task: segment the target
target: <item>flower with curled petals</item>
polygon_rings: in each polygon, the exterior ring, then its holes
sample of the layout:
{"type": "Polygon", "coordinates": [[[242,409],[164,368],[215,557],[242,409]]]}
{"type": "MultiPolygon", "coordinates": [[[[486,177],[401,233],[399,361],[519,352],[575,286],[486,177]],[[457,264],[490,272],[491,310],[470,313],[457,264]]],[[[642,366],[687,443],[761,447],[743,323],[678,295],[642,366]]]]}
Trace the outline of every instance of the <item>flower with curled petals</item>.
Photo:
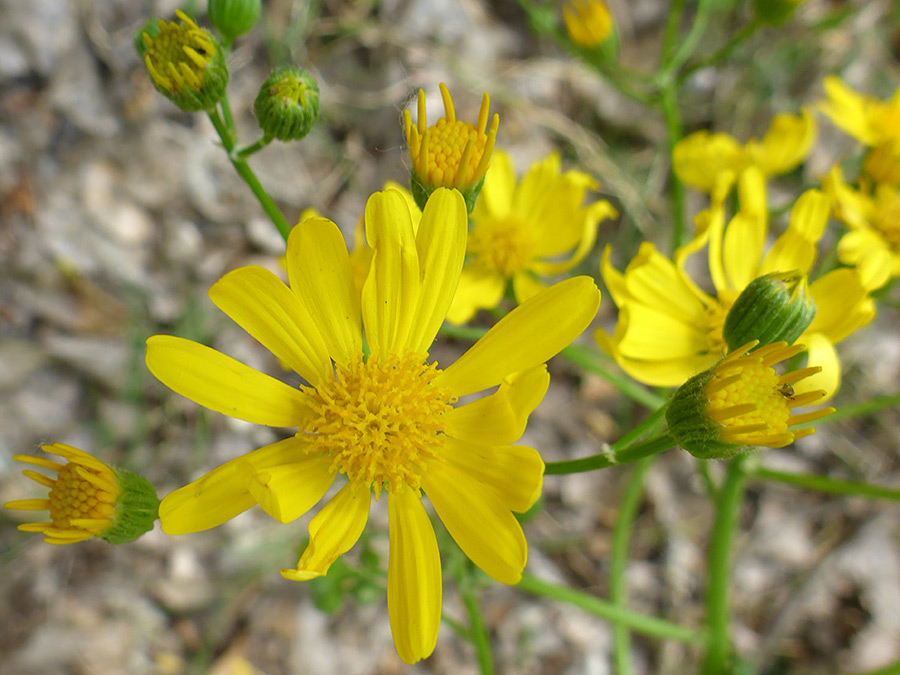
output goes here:
{"type": "Polygon", "coordinates": [[[428,656],[435,646],[441,615],[441,568],[435,533],[420,496],[424,491],[443,524],[468,557],[492,578],[508,584],[519,581],[526,559],[526,541],[513,512],[524,512],[539,498],[544,463],[535,449],[511,444],[521,438],[528,416],[541,400],[549,382],[544,363],[585,329],[598,309],[599,293],[591,279],[578,276],[551,287],[507,315],[452,365],[429,362],[427,354],[453,298],[465,255],[467,220],[463,197],[455,190],[437,189],[428,200],[415,233],[404,197],[393,190],[373,194],[365,209],[365,230],[374,255],[360,295],[356,291],[350,259],[340,229],[326,218],[311,218],[291,230],[287,256],[289,288],[267,270],[250,266],[229,272],[210,289],[210,299],[308,383],[296,388],[254,370],[208,347],[173,336],[154,336],[148,340],[147,366],[165,385],[211,409],[255,423],[297,429],[293,436],[234,459],[164,498],[160,508],[161,525],[168,534],[182,534],[214,527],[256,504],[281,522],[290,522],[314,506],[337,479],[343,485],[309,523],[310,540],[295,569],[281,570],[285,577],[302,581],[326,574],[331,564],[357,541],[367,521],[371,498],[386,495],[389,515],[388,610],[396,651],[408,664],[428,656]],[[497,387],[495,392],[461,406],[458,398],[497,387]]]}

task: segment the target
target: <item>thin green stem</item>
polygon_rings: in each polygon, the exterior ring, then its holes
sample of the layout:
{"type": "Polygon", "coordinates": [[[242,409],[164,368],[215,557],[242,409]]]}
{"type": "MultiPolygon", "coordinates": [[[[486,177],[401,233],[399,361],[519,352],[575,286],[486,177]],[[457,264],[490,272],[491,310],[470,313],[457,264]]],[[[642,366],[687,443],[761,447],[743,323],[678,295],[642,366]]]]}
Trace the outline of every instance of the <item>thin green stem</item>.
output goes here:
{"type": "Polygon", "coordinates": [[[615,605],[593,595],[564,586],[553,584],[525,574],[517,586],[524,591],[570,604],[600,618],[628,627],[635,632],[652,637],[696,645],[702,644],[706,639],[702,632],[661,619],[640,614],[615,605]]]}
{"type": "Polygon", "coordinates": [[[679,82],[683,82],[698,70],[708,67],[716,65],[729,57],[738,47],[755,34],[761,25],[758,20],[754,19],[739,31],[724,45],[712,54],[685,68],[679,73],[678,78],[679,82]]]}
{"type": "Polygon", "coordinates": [[[900,404],[900,392],[876,397],[860,403],[850,405],[842,406],[833,413],[818,421],[818,424],[827,423],[873,413],[883,409],[893,407],[900,404]]]}
{"type": "Polygon", "coordinates": [[[223,93],[220,103],[222,110],[224,123],[229,132],[231,137],[234,138],[236,129],[232,112],[227,94],[228,93],[223,93]]]}
{"type": "Polygon", "coordinates": [[[667,88],[673,84],[679,70],[691,56],[707,28],[710,0],[699,0],[693,23],[686,36],[680,42],[676,51],[665,63],[659,74],[658,81],[662,84],[661,88],[667,88]]]}
{"type": "Polygon", "coordinates": [[[243,160],[267,146],[273,139],[272,136],[264,135],[254,143],[243,148],[237,149],[232,153],[236,159],[243,160]]]}
{"type": "Polygon", "coordinates": [[[685,192],[684,185],[674,171],[674,165],[671,161],[675,145],[683,136],[682,122],[677,100],[677,86],[669,81],[660,91],[661,98],[660,100],[667,133],[667,147],[670,160],[670,191],[673,213],[673,226],[671,247],[673,252],[683,244],[686,235],[685,206],[685,192]]]}
{"type": "Polygon", "coordinates": [[[779,471],[762,467],[758,467],[751,470],[749,477],[758,479],[775,481],[824,493],[846,496],[856,496],[874,499],[884,499],[896,501],[900,501],[900,489],[870,484],[865,482],[834,479],[814,474],[798,473],[779,471]]]}
{"type": "Polygon", "coordinates": [[[664,433],[647,441],[629,446],[619,450],[609,447],[603,452],[580,459],[546,463],[544,471],[545,475],[554,475],[576,473],[600,469],[627,463],[662,452],[673,447],[677,444],[668,433],[664,433]]]}
{"type": "Polygon", "coordinates": [[[668,11],[662,45],[662,63],[665,64],[671,58],[679,31],[680,24],[686,0],[672,0],[668,11]]]}
{"type": "MultiPolygon", "coordinates": [[[[644,475],[656,459],[651,455],[636,462],[622,498],[616,523],[612,536],[609,576],[610,592],[610,600],[615,606],[625,608],[628,602],[626,571],[631,540],[632,528],[642,500],[644,475]]],[[[630,629],[625,624],[613,623],[613,652],[617,675],[628,675],[632,674],[630,629]]]]}
{"type": "Polygon", "coordinates": [[[279,231],[286,241],[291,229],[278,206],[265,190],[246,161],[236,158],[232,155],[234,148],[234,140],[225,123],[217,110],[213,109],[207,112],[210,119],[220,138],[232,164],[239,175],[247,184],[259,202],[264,211],[279,231]]]}
{"type": "Polygon", "coordinates": [[[492,675],[494,671],[492,651],[489,635],[483,617],[479,601],[470,578],[458,584],[459,591],[469,617],[470,628],[469,636],[476,650],[481,675],[492,675]]]}
{"type": "Polygon", "coordinates": [[[729,634],[730,609],[729,604],[729,581],[731,561],[731,546],[738,519],[739,509],[744,494],[745,476],[745,465],[748,455],[740,455],[729,462],[725,478],[715,503],[716,513],[708,553],[707,587],[706,602],[708,634],[707,649],[701,671],[702,675],[722,675],[731,649],[729,634]]]}
{"type": "Polygon", "coordinates": [[[611,445],[610,450],[617,451],[630,445],[657,426],[666,411],[666,406],[661,406],[645,419],[611,445]]]}

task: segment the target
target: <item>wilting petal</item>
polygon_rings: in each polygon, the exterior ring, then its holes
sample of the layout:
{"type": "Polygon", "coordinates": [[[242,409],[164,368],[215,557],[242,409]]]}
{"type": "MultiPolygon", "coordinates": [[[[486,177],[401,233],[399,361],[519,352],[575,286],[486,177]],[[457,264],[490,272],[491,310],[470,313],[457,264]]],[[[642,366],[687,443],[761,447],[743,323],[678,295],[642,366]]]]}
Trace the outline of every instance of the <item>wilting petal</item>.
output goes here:
{"type": "Polygon", "coordinates": [[[253,266],[247,266],[229,272],[210,288],[209,296],[217,306],[277,357],[314,386],[320,378],[332,375],[332,367],[327,347],[314,320],[298,297],[273,274],[264,268],[253,266]]]}
{"type": "Polygon", "coordinates": [[[302,581],[325,575],[333,562],[341,555],[353,547],[361,535],[367,520],[371,499],[369,486],[357,483],[348,483],[330,500],[310,522],[309,530],[310,540],[295,569],[281,569],[282,575],[293,580],[302,581]]]}
{"type": "Polygon", "coordinates": [[[508,584],[515,584],[519,581],[527,559],[527,544],[520,525],[510,510],[491,488],[472,480],[466,473],[451,465],[433,461],[428,463],[427,470],[423,478],[423,487],[445,527],[465,554],[482,570],[497,581],[508,584]]]}
{"type": "Polygon", "coordinates": [[[600,294],[591,278],[580,276],[557,283],[519,306],[500,320],[474,345],[454,363],[440,373],[434,383],[449,387],[456,397],[488,388],[500,383],[509,374],[530,368],[545,362],[574,340],[588,326],[595,315],[600,301],[600,294]]]}
{"type": "Polygon", "coordinates": [[[500,385],[498,392],[454,409],[445,416],[447,425],[446,433],[461,440],[488,445],[501,445],[517,441],[524,432],[528,417],[542,400],[549,384],[549,375],[544,364],[526,371],[509,376],[500,385]]]}
{"type": "Polygon", "coordinates": [[[300,297],[320,331],[332,359],[337,363],[345,365],[361,351],[362,340],[359,297],[357,293],[352,268],[343,235],[335,224],[325,218],[312,218],[301,222],[291,230],[287,248],[287,267],[292,291],[300,297]]]}
{"type": "Polygon", "coordinates": [[[210,348],[186,339],[171,336],[157,335],[147,339],[146,363],[149,370],[164,384],[178,393],[212,410],[243,420],[263,425],[291,427],[300,425],[307,413],[306,398],[302,392],[210,348]]]}
{"type": "Polygon", "coordinates": [[[427,352],[447,314],[457,288],[465,254],[467,237],[467,220],[465,203],[459,191],[439,188],[429,197],[423,213],[416,238],[421,281],[418,304],[410,331],[407,347],[413,353],[427,352]]]}
{"type": "Polygon", "coordinates": [[[441,617],[442,595],[440,558],[434,530],[418,495],[408,488],[389,495],[389,557],[387,602],[394,643],[399,655],[404,662],[411,664],[430,655],[435,646],[441,617]]]}

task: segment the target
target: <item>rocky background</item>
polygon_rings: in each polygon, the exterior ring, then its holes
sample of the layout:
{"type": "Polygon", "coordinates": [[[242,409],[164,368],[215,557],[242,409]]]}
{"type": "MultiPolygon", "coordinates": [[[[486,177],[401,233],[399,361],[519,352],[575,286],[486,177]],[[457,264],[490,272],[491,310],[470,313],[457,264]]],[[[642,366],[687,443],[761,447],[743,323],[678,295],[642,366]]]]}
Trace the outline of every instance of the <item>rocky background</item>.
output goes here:
{"type": "MultiPolygon", "coordinates": [[[[0,0],[0,502],[41,495],[10,458],[52,441],[70,443],[150,478],[162,495],[222,462],[275,439],[277,433],[210,413],[156,383],[143,364],[144,340],[161,331],[202,341],[274,374],[278,364],[209,302],[205,291],[222,273],[248,262],[276,269],[284,243],[229,165],[205,116],[184,114],[155,92],[133,46],[134,33],[151,13],[169,18],[180,5],[174,0],[0,0]]],[[[269,146],[250,162],[292,223],[304,207],[315,207],[351,233],[368,195],[389,180],[404,182],[408,171],[399,116],[420,86],[438,108],[437,82],[447,81],[461,115],[472,119],[485,89],[502,119],[498,142],[522,169],[555,147],[568,163],[595,174],[624,215],[601,231],[600,243],[612,242],[625,263],[643,237],[667,246],[670,218],[665,186],[668,167],[661,117],[619,96],[591,72],[530,32],[523,13],[512,0],[361,0],[357,2],[269,0],[264,20],[231,54],[230,96],[244,143],[256,139],[251,101],[271,66],[291,61],[312,69],[321,84],[322,115],[317,129],[301,143],[269,146]]],[[[445,624],[432,658],[409,668],[394,653],[383,595],[338,596],[326,587],[286,581],[277,569],[293,565],[306,535],[307,518],[283,527],[256,509],[200,535],[170,538],[157,529],[130,546],[113,547],[99,540],[57,548],[15,528],[28,514],[0,512],[0,674],[11,675],[187,673],[274,674],[477,673],[474,649],[445,624]]],[[[778,485],[751,483],[741,517],[733,578],[734,634],[739,651],[754,658],[761,674],[840,674],[874,668],[900,658],[900,505],[829,497],[778,485]]],[[[681,98],[688,130],[707,126],[745,139],[763,132],[772,113],[818,100],[824,73],[840,71],[853,86],[883,97],[900,85],[896,46],[898,19],[890,0],[810,0],[787,26],[760,32],[724,66],[698,71],[681,98]]],[[[663,455],[648,473],[627,576],[632,608],[694,627],[702,622],[705,545],[713,515],[693,458],[676,449],[663,455]]],[[[609,540],[629,467],[545,480],[545,509],[527,525],[531,573],[607,597],[609,540]]],[[[576,609],[487,582],[481,592],[499,674],[611,674],[609,625],[576,609]]],[[[523,440],[552,460],[591,454],[647,414],[603,382],[557,359],[551,388],[523,440]]],[[[897,409],[826,425],[795,447],[762,455],[769,465],[900,485],[897,409]]],[[[877,321],[840,345],[846,376],[837,406],[896,391],[900,376],[898,293],[886,296],[877,321]]],[[[613,0],[626,63],[640,69],[654,67],[668,2],[613,0]]],[[[804,168],[772,188],[775,204],[787,204],[853,145],[824,120],[817,149],[804,168]]],[[[634,636],[635,672],[683,675],[696,671],[697,651],[679,644],[634,636]]],[[[747,19],[744,7],[710,25],[700,50],[712,51],[747,19]]],[[[384,502],[373,510],[368,543],[377,554],[387,551],[384,502]]],[[[445,589],[445,614],[465,624],[462,602],[450,584],[445,589]]],[[[616,309],[605,295],[598,322],[612,326],[616,309]]],[[[701,196],[691,195],[691,214],[703,207],[701,196]]],[[[460,351],[467,345],[448,343],[440,349],[460,351]]],[[[596,256],[584,270],[596,275],[596,256]]]]}

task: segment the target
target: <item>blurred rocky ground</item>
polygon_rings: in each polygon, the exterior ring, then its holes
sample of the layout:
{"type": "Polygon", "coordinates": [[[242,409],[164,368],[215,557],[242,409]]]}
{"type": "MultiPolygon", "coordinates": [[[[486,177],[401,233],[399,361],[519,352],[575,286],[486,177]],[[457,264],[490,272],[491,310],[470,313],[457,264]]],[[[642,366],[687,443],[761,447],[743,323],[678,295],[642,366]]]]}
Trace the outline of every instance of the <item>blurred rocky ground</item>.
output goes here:
{"type": "MultiPolygon", "coordinates": [[[[172,17],[175,0],[0,0],[0,501],[37,496],[41,490],[21,476],[10,455],[36,452],[40,442],[65,441],[149,477],[163,494],[222,462],[275,439],[276,432],[211,414],[157,384],[143,365],[144,340],[159,331],[198,339],[274,374],[278,364],[209,303],[205,290],[224,272],[250,262],[276,270],[283,244],[227,161],[208,119],[182,113],[154,91],[133,46],[135,33],[149,15],[172,17]]],[[[322,122],[304,142],[265,148],[251,163],[292,222],[305,207],[315,207],[351,233],[368,195],[387,180],[406,181],[400,114],[420,86],[438,107],[437,84],[447,81],[461,115],[473,116],[486,89],[502,119],[499,142],[521,169],[553,149],[603,181],[603,192],[621,207],[623,219],[601,231],[601,243],[614,242],[623,261],[636,250],[637,232],[660,243],[668,241],[667,164],[660,117],[623,98],[584,67],[530,33],[522,11],[511,0],[393,0],[357,2],[270,0],[266,19],[232,51],[230,96],[244,142],[256,138],[251,108],[258,87],[272,65],[291,61],[312,69],[321,83],[322,122]]],[[[282,527],[255,509],[212,531],[171,539],[157,529],[130,546],[113,547],[97,541],[55,548],[15,529],[23,513],[0,513],[0,671],[4,675],[218,673],[317,674],[476,673],[474,649],[444,624],[433,658],[409,668],[394,654],[383,596],[363,605],[347,597],[330,615],[316,609],[314,588],[282,579],[277,569],[295,563],[309,519],[282,527]]],[[[829,497],[782,486],[752,483],[741,517],[733,582],[734,632],[739,650],[758,659],[761,673],[836,674],[877,667],[900,656],[900,505],[829,497]]],[[[897,62],[889,51],[891,1],[810,0],[792,23],[760,34],[723,67],[698,71],[682,97],[687,128],[711,127],[744,138],[763,132],[772,113],[817,100],[823,74],[839,69],[853,85],[884,97],[900,83],[897,62]],[[819,27],[822,18],[842,6],[853,11],[840,25],[819,27]]],[[[632,608],[689,625],[700,625],[710,504],[692,458],[671,450],[651,468],[632,547],[628,581],[632,608]]],[[[545,507],[527,526],[532,574],[607,596],[610,535],[628,468],[546,479],[545,507]]],[[[487,583],[482,593],[500,674],[610,674],[610,626],[578,610],[487,583]]],[[[603,382],[556,361],[550,390],[523,440],[552,460],[591,454],[647,414],[603,382]]],[[[766,464],[900,485],[897,410],[827,425],[795,447],[762,455],[766,464]]],[[[847,376],[837,406],[897,390],[900,374],[896,291],[875,323],[840,346],[847,376]]],[[[667,2],[612,0],[627,63],[649,69],[656,58],[667,2]]],[[[635,673],[682,675],[695,671],[696,649],[635,636],[635,673]]],[[[772,195],[784,203],[816,180],[851,144],[824,122],[819,146],[803,172],[778,184],[772,195]]],[[[372,512],[371,547],[384,553],[386,516],[383,502],[372,512]]],[[[444,612],[465,624],[462,602],[448,583],[444,612]]],[[[735,23],[711,25],[702,45],[714,50],[735,23]]],[[[611,327],[615,309],[605,296],[599,321],[611,327]]],[[[584,271],[596,274],[596,255],[584,271]]]]}

